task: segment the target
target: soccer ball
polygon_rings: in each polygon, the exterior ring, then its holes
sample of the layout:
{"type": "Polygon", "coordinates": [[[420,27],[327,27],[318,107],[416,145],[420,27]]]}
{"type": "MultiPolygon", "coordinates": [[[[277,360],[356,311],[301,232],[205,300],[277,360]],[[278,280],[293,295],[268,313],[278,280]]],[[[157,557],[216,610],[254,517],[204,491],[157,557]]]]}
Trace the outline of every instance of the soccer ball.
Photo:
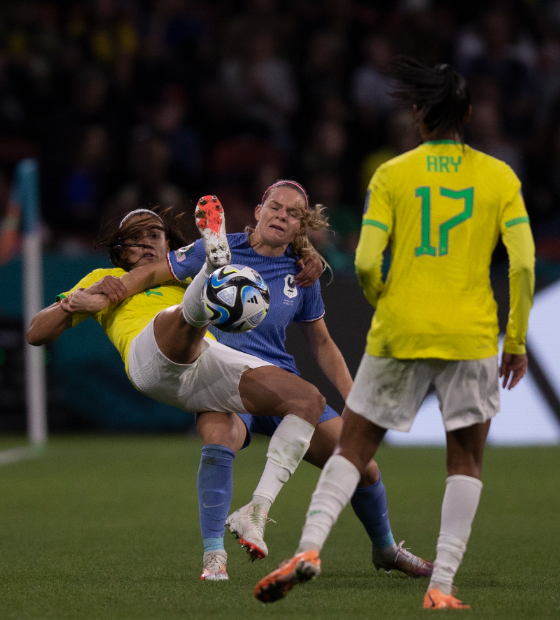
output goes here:
{"type": "Polygon", "coordinates": [[[267,315],[270,299],[268,286],[259,273],[249,267],[241,265],[227,265],[216,270],[208,278],[203,288],[202,301],[208,321],[222,331],[233,333],[246,332],[258,326],[267,315]]]}

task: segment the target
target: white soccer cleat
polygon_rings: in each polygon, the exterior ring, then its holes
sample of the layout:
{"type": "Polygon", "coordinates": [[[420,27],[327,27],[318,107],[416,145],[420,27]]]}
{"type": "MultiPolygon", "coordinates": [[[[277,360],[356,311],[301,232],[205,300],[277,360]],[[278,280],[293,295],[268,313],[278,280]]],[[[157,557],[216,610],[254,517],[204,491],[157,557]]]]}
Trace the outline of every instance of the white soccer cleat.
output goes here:
{"type": "Polygon", "coordinates": [[[200,580],[209,581],[229,580],[229,576],[226,569],[227,561],[227,554],[224,549],[217,551],[213,551],[205,552],[203,558],[203,569],[200,580]]]}
{"type": "Polygon", "coordinates": [[[228,265],[231,261],[231,255],[227,239],[225,228],[225,219],[223,207],[216,196],[203,196],[198,202],[195,211],[195,220],[203,241],[207,259],[213,270],[223,266],[228,265]]]}
{"type": "Polygon", "coordinates": [[[267,545],[264,541],[264,529],[267,522],[267,513],[257,504],[250,503],[231,514],[226,521],[226,526],[228,526],[231,533],[235,534],[238,539],[241,546],[247,548],[247,552],[250,557],[251,561],[262,559],[268,555],[267,545]]]}

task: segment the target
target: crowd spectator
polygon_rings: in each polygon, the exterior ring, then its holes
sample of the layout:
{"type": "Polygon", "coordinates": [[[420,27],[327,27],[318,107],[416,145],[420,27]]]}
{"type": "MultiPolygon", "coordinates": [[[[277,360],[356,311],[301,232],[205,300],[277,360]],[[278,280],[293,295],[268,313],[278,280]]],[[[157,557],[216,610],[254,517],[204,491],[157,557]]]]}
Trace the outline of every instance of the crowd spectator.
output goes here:
{"type": "Polygon", "coordinates": [[[39,157],[42,176],[42,211],[52,249],[68,247],[68,238],[88,247],[100,222],[136,205],[189,209],[200,194],[217,193],[227,206],[229,231],[239,231],[253,218],[253,195],[280,177],[296,178],[312,189],[311,200],[328,206],[335,234],[316,240],[338,270],[349,271],[367,182],[380,163],[419,144],[410,111],[394,109],[384,65],[396,54],[406,53],[428,63],[452,62],[471,84],[475,112],[466,138],[476,147],[509,163],[523,180],[525,197],[542,254],[549,258],[560,235],[560,16],[559,2],[412,0],[375,3],[360,0],[83,0],[29,0],[19,3],[3,3],[0,9],[0,178],[8,178],[19,158],[39,157]]]}

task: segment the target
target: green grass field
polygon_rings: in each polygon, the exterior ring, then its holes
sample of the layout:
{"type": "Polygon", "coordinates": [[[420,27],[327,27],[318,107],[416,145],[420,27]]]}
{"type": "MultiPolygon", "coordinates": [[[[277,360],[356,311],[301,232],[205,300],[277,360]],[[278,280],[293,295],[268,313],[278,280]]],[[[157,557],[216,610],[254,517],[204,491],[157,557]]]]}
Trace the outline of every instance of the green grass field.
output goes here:
{"type": "MultiPolygon", "coordinates": [[[[206,583],[199,581],[202,551],[197,516],[196,477],[200,446],[198,439],[179,437],[85,437],[53,438],[42,456],[0,467],[0,618],[4,620],[127,619],[134,620],[294,618],[298,620],[352,618],[415,619],[432,614],[456,614],[485,619],[560,618],[560,448],[522,449],[487,449],[484,477],[485,486],[467,553],[456,582],[460,597],[474,606],[472,612],[430,612],[420,609],[426,582],[395,574],[376,573],[371,563],[369,541],[351,510],[345,509],[322,554],[324,573],[315,581],[298,587],[284,600],[265,607],[251,596],[255,583],[295,551],[309,499],[319,472],[304,463],[283,490],[270,514],[277,521],[266,526],[270,557],[252,564],[231,535],[226,538],[230,582],[206,583]]],[[[433,560],[444,484],[444,451],[437,449],[409,449],[385,447],[378,455],[389,497],[393,531],[398,543],[403,537],[415,553],[433,560]]],[[[234,509],[248,502],[264,464],[266,441],[257,440],[235,459],[234,509]]],[[[11,438],[0,440],[0,450],[24,443],[11,438]]]]}

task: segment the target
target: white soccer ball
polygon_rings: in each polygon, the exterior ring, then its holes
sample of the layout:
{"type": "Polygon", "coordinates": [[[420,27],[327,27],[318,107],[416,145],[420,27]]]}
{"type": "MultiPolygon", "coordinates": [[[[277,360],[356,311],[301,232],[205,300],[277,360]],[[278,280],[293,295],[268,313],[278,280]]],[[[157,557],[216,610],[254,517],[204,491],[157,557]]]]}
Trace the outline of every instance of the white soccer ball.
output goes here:
{"type": "Polygon", "coordinates": [[[210,323],[225,332],[236,333],[249,331],[259,325],[266,316],[269,308],[270,296],[268,286],[259,273],[249,267],[241,265],[227,265],[216,270],[207,279],[203,288],[202,301],[206,315],[210,323]]]}

